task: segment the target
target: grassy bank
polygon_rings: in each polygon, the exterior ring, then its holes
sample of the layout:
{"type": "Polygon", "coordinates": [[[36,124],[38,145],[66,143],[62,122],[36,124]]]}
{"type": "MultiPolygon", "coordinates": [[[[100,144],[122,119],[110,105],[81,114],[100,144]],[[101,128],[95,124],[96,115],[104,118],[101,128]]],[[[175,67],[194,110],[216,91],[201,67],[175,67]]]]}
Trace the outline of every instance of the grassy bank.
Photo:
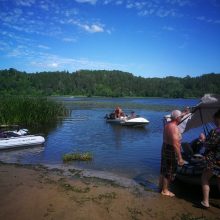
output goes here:
{"type": "Polygon", "coordinates": [[[63,105],[52,100],[47,100],[47,98],[40,97],[14,96],[2,96],[0,99],[0,124],[7,124],[5,125],[13,124],[24,125],[34,127],[39,126],[55,121],[58,117],[67,115],[68,113],[66,109],[63,105]]]}

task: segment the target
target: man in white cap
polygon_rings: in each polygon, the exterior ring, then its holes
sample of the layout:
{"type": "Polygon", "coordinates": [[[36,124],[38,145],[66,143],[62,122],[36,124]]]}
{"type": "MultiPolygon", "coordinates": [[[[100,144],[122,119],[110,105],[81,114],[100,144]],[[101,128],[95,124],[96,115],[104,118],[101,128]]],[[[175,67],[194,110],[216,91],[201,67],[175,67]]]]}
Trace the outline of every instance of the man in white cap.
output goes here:
{"type": "Polygon", "coordinates": [[[183,166],[182,165],[184,164],[184,160],[182,159],[181,150],[180,152],[181,142],[181,134],[178,128],[178,124],[179,124],[183,115],[180,110],[175,110],[171,112],[171,121],[165,125],[164,129],[163,138],[163,143],[161,157],[161,189],[162,187],[161,192],[162,195],[172,197],[176,195],[169,191],[169,186],[170,182],[175,179],[174,178],[176,173],[177,165],[183,166]]]}

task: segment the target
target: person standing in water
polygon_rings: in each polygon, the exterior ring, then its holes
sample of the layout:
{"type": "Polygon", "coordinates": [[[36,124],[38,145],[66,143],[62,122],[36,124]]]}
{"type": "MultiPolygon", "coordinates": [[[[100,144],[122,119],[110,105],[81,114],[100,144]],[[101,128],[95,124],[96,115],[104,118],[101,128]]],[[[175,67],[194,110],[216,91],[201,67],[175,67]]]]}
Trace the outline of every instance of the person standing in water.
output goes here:
{"type": "Polygon", "coordinates": [[[181,134],[178,128],[178,124],[179,124],[183,115],[180,110],[175,110],[171,112],[171,121],[166,124],[164,128],[163,137],[163,142],[161,156],[161,169],[160,171],[161,175],[160,179],[161,189],[161,193],[162,195],[172,197],[176,195],[170,191],[169,188],[170,183],[174,180],[178,164],[181,167],[184,163],[184,159],[183,161],[180,148],[181,146],[181,134]]]}

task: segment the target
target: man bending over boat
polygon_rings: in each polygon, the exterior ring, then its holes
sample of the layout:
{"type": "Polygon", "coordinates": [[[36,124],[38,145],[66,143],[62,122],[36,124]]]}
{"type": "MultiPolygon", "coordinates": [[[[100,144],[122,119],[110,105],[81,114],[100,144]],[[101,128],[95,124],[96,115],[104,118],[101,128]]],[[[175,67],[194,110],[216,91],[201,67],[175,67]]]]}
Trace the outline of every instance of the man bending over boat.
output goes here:
{"type": "Polygon", "coordinates": [[[180,152],[181,140],[181,134],[178,128],[178,125],[183,115],[180,110],[175,110],[171,112],[171,121],[166,124],[164,128],[163,138],[163,142],[161,156],[161,177],[160,182],[162,191],[161,192],[162,195],[171,197],[175,196],[169,189],[170,182],[174,180],[177,168],[177,165],[181,166],[184,164],[184,160],[182,159],[181,150],[180,152]]]}

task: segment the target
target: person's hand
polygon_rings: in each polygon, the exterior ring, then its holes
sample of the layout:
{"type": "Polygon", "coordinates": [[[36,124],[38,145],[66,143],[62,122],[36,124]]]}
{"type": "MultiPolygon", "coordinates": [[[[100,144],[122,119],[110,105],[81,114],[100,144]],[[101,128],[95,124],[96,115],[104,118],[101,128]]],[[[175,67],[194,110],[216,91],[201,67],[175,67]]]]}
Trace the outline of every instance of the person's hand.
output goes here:
{"type": "Polygon", "coordinates": [[[178,164],[179,166],[183,166],[185,163],[185,162],[182,158],[178,160],[178,164]]]}

